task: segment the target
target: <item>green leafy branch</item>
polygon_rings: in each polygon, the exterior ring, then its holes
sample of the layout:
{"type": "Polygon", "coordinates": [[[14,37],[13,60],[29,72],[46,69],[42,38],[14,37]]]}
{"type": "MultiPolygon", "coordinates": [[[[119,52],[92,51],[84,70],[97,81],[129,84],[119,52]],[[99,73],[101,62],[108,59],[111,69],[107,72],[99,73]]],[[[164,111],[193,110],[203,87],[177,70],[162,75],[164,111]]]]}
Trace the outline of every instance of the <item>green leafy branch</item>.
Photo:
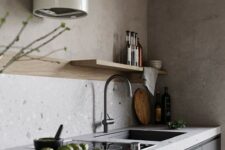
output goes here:
{"type": "Polygon", "coordinates": [[[0,56],[4,55],[15,43],[19,41],[20,37],[21,33],[22,34],[26,27],[29,21],[32,17],[28,17],[26,21],[23,21],[22,25],[23,24],[20,30],[13,40],[9,43],[9,44],[0,54],[0,56]]]}
{"type": "MultiPolygon", "coordinates": [[[[66,24],[65,23],[61,23],[58,27],[54,28],[53,30],[42,36],[34,40],[30,43],[27,45],[23,47],[20,47],[18,52],[0,69],[0,73],[1,73],[16,61],[19,61],[21,58],[26,57],[30,59],[31,60],[38,60],[47,61],[42,59],[54,53],[59,51],[60,50],[53,51],[46,55],[41,57],[36,58],[29,56],[31,53],[36,52],[40,52],[42,47],[46,45],[54,40],[65,32],[70,30],[70,28],[66,26],[66,24]],[[32,48],[33,45],[37,44],[38,43],[39,43],[36,47],[32,48]]],[[[19,31],[16,36],[8,45],[4,47],[3,51],[0,52],[0,58],[4,56],[4,54],[10,50],[11,48],[15,47],[14,44],[20,40],[20,37],[21,35],[24,31],[32,17],[28,17],[26,21],[23,21],[21,29],[19,31]]],[[[4,18],[3,24],[4,23],[8,15],[2,18],[4,18]]],[[[66,48],[63,49],[66,50],[66,48]]],[[[61,48],[60,52],[62,50],[61,48]]],[[[52,62],[54,61],[49,61],[52,62]]]]}
{"type": "Polygon", "coordinates": [[[186,122],[182,120],[175,120],[177,121],[168,122],[168,125],[169,129],[174,129],[185,128],[186,126],[186,122]]]}
{"type": "Polygon", "coordinates": [[[36,60],[48,62],[60,64],[60,62],[58,61],[46,59],[44,59],[55,53],[62,51],[67,51],[67,47],[64,47],[64,48],[53,50],[50,52],[44,55],[45,56],[37,57],[30,56],[28,55],[24,56],[24,58],[17,60],[20,61],[25,61],[36,60]]]}

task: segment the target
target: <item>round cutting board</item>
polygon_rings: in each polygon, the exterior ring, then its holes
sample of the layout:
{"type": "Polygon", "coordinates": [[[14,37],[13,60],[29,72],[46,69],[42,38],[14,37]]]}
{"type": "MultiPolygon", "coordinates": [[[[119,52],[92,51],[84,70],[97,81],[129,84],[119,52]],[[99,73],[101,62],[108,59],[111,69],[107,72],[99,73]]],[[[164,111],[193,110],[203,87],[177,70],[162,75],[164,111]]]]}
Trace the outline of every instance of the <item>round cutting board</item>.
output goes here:
{"type": "Polygon", "coordinates": [[[151,111],[150,108],[151,110],[150,103],[150,94],[147,89],[143,89],[139,88],[135,91],[133,99],[134,101],[134,107],[137,117],[140,122],[141,123],[145,125],[149,124],[150,120],[151,111]]]}

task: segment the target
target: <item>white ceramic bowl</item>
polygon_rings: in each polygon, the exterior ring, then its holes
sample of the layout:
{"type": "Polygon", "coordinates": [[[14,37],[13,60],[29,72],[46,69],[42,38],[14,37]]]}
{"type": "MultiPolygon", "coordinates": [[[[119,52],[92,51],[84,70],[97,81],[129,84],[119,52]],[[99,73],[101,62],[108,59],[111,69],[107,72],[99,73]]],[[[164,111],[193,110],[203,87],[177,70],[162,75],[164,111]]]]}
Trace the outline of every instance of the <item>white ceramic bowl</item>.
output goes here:
{"type": "Polygon", "coordinates": [[[157,69],[161,69],[162,67],[162,61],[160,60],[151,60],[150,62],[150,66],[157,69]]]}

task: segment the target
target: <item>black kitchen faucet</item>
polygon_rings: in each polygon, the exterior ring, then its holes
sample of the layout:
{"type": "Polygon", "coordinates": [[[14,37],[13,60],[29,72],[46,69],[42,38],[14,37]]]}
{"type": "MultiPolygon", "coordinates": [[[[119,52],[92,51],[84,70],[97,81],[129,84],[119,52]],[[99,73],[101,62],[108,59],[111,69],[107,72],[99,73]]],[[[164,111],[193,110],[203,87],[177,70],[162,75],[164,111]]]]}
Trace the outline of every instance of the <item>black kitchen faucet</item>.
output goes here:
{"type": "Polygon", "coordinates": [[[104,91],[104,118],[102,122],[102,123],[104,127],[104,133],[107,133],[108,131],[108,125],[110,124],[114,124],[114,120],[112,117],[111,119],[107,112],[107,89],[109,84],[113,79],[118,78],[124,79],[127,83],[129,88],[129,96],[132,97],[132,92],[131,81],[130,83],[129,79],[122,75],[116,74],[108,78],[105,84],[104,91]]]}

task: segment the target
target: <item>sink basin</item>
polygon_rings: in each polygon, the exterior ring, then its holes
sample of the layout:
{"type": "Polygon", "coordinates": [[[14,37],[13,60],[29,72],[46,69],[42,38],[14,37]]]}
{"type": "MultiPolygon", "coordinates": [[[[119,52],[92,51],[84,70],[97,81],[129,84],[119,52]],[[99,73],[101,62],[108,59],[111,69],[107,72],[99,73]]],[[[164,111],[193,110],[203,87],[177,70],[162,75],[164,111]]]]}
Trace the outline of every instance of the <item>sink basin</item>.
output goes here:
{"type": "Polygon", "coordinates": [[[125,130],[127,131],[123,131],[112,133],[107,134],[98,136],[94,137],[96,138],[106,138],[119,139],[136,140],[154,141],[162,141],[181,135],[186,133],[184,132],[172,132],[160,131],[156,131],[134,130],[125,130]]]}

